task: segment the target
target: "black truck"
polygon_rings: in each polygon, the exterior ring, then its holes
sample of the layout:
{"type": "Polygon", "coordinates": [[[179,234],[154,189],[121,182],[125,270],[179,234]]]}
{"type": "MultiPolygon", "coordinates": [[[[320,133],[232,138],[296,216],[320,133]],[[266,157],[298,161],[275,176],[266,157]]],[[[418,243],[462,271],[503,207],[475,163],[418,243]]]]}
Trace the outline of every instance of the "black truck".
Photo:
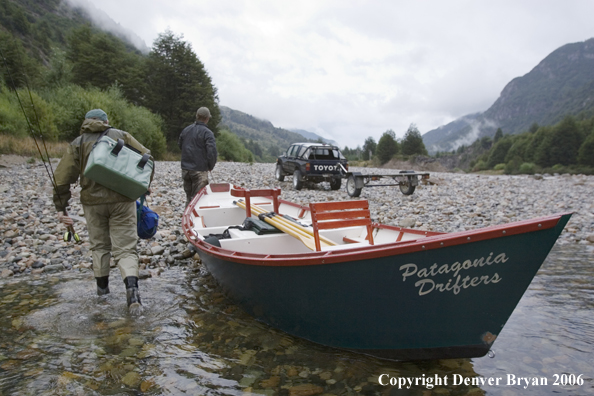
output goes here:
{"type": "Polygon", "coordinates": [[[289,175],[293,175],[293,185],[296,190],[301,190],[305,181],[316,183],[324,181],[328,181],[332,190],[336,190],[340,189],[342,176],[348,169],[348,162],[337,147],[320,143],[295,143],[290,146],[286,152],[277,158],[275,177],[277,181],[284,181],[285,176],[289,175]]]}

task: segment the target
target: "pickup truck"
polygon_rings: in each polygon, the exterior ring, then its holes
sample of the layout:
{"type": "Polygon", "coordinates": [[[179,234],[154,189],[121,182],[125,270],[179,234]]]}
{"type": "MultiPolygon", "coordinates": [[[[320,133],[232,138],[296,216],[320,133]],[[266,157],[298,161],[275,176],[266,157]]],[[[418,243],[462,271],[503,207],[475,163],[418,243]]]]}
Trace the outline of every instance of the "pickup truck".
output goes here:
{"type": "Polygon", "coordinates": [[[348,169],[348,162],[337,147],[320,143],[295,143],[290,146],[286,152],[277,158],[275,177],[277,181],[284,181],[285,176],[289,175],[293,175],[293,183],[294,189],[299,190],[303,187],[303,183],[306,181],[317,183],[324,181],[328,181],[332,190],[336,190],[340,189],[342,176],[348,169]]]}

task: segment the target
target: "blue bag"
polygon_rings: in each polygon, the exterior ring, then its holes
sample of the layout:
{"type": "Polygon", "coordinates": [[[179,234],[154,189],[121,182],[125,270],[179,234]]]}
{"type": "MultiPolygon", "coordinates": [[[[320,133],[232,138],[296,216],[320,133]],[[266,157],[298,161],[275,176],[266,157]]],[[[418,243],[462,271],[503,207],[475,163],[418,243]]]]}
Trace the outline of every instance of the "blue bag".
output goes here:
{"type": "Polygon", "coordinates": [[[138,236],[142,239],[149,239],[153,237],[157,231],[159,218],[158,214],[153,211],[147,206],[144,205],[145,197],[144,193],[140,198],[140,202],[136,200],[137,212],[137,230],[138,236]]]}

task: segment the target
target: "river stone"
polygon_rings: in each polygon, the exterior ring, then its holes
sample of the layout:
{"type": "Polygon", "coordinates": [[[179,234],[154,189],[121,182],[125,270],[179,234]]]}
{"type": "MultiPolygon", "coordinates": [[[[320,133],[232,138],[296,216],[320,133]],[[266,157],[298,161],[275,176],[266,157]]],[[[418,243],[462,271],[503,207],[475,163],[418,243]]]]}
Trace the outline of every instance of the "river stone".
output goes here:
{"type": "Polygon", "coordinates": [[[31,266],[34,269],[36,269],[44,267],[46,265],[43,262],[39,261],[34,261],[31,266]]]}
{"type": "Polygon", "coordinates": [[[151,273],[147,270],[139,270],[139,279],[147,279],[151,277],[151,273]]]}
{"type": "Polygon", "coordinates": [[[51,264],[53,265],[48,265],[44,267],[44,272],[49,273],[53,273],[58,272],[64,270],[64,266],[61,264],[51,264]]]}
{"type": "Polygon", "coordinates": [[[8,269],[4,269],[0,274],[0,277],[3,278],[7,278],[14,275],[14,273],[13,271],[8,269]]]}
{"type": "Polygon", "coordinates": [[[140,388],[141,392],[146,392],[151,388],[154,386],[154,382],[151,380],[145,380],[140,384],[140,388]]]}
{"type": "Polygon", "coordinates": [[[154,255],[160,255],[164,253],[165,252],[165,248],[159,245],[151,248],[150,250],[153,256],[154,255]]]}
{"type": "Polygon", "coordinates": [[[141,381],[141,378],[139,373],[132,371],[130,372],[129,372],[122,378],[121,382],[128,386],[132,388],[136,388],[140,385],[141,381]]]}
{"type": "Polygon", "coordinates": [[[590,234],[592,235],[588,235],[586,238],[587,241],[593,243],[594,243],[594,234],[590,234]]]}
{"type": "Polygon", "coordinates": [[[280,376],[271,376],[270,378],[260,381],[259,385],[263,388],[276,388],[280,384],[280,380],[281,380],[280,376]]]}
{"type": "Polygon", "coordinates": [[[143,339],[137,338],[130,338],[128,341],[128,343],[132,346],[141,346],[145,343],[143,339]]]}
{"type": "Polygon", "coordinates": [[[416,222],[416,221],[414,218],[408,217],[399,221],[398,225],[401,227],[406,228],[410,228],[415,226],[416,222]]]}
{"type": "Polygon", "coordinates": [[[295,386],[289,388],[289,396],[310,396],[320,394],[324,392],[323,388],[319,386],[311,384],[304,384],[295,386]]]}
{"type": "Polygon", "coordinates": [[[138,348],[134,346],[130,346],[130,347],[124,349],[119,355],[121,357],[131,357],[136,356],[138,352],[138,348]]]}

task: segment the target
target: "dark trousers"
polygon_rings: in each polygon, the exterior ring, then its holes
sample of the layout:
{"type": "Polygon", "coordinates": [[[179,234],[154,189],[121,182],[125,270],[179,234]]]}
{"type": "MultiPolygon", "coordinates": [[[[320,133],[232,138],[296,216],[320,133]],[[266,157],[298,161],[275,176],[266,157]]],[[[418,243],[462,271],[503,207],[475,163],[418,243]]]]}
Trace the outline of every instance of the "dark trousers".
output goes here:
{"type": "Polygon", "coordinates": [[[187,207],[196,194],[204,187],[209,184],[207,171],[201,171],[183,170],[182,168],[182,174],[183,184],[184,190],[186,194],[186,207],[187,207]]]}

